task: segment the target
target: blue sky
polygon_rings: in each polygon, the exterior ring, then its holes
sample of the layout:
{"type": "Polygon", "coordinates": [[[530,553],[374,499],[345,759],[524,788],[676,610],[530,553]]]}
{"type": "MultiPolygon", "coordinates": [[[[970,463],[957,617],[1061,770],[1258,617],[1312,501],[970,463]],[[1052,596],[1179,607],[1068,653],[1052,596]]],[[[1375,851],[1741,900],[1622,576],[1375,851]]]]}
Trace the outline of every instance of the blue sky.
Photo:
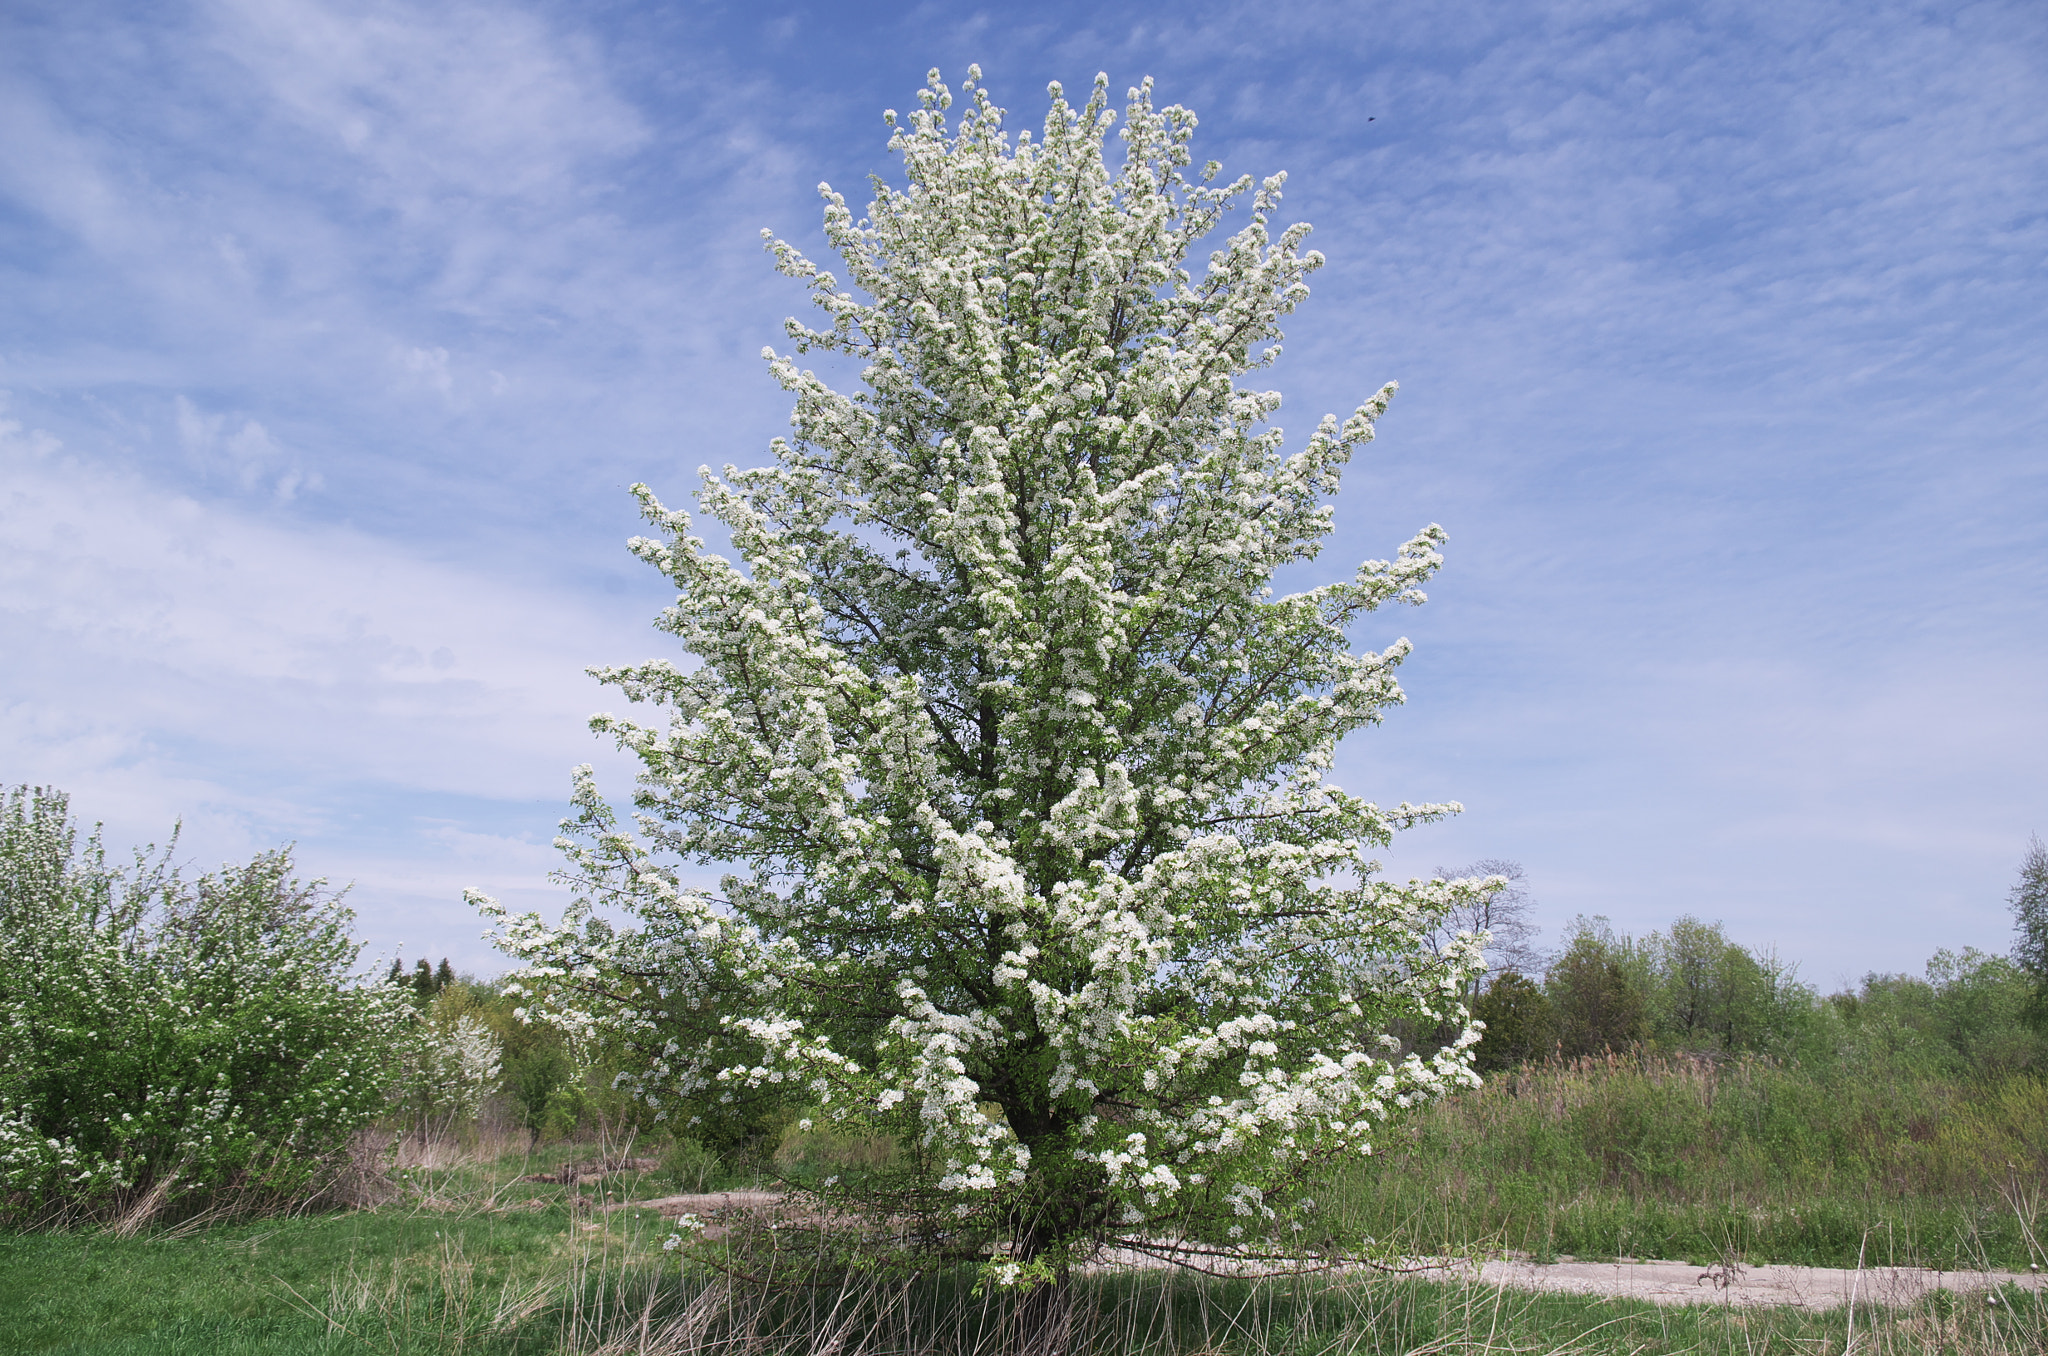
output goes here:
{"type": "Polygon", "coordinates": [[[0,21],[0,781],[56,783],[118,843],[159,837],[174,818],[202,863],[294,839],[308,869],[347,881],[371,946],[495,969],[461,888],[551,908],[551,838],[574,763],[625,773],[582,723],[616,701],[581,669],[664,652],[647,622],[668,595],[625,551],[636,479],[680,500],[701,463],[752,462],[788,415],[756,356],[802,299],[759,251],[764,225],[821,253],[815,185],[890,173],[880,110],[910,105],[927,68],[981,64],[997,101],[1035,124],[1048,80],[1140,79],[1202,116],[1198,149],[1236,172],[1290,171],[1287,207],[1329,259],[1272,375],[1295,435],[1394,377],[1404,389],[1340,498],[1332,575],[1439,520],[1452,540],[1431,604],[1359,639],[1414,638],[1406,708],[1343,746],[1339,782],[1384,800],[1461,799],[1464,817],[1405,837],[1386,858],[1395,875],[1497,856],[1523,862],[1549,928],[1582,911],[1642,932],[1690,911],[1797,962],[1814,983],[1919,966],[1936,946],[2007,947],[2005,897],[2030,833],[2048,829],[2048,15],[2038,4],[1047,4],[1010,10],[935,5],[30,3],[0,21]]]}

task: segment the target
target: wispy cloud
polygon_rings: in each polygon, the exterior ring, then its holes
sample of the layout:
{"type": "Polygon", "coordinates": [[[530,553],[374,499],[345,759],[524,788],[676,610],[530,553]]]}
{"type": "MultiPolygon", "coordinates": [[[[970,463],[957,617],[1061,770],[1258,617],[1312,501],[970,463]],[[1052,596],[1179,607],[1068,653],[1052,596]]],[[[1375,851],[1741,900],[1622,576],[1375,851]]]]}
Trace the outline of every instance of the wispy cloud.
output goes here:
{"type": "Polygon", "coordinates": [[[222,846],[297,834],[365,883],[366,917],[469,932],[452,894],[463,874],[515,862],[485,886],[530,891],[595,692],[580,665],[659,649],[643,628],[662,592],[619,552],[633,479],[682,500],[698,463],[750,462],[787,413],[753,356],[802,300],[758,254],[764,224],[819,250],[813,184],[890,171],[879,120],[937,63],[956,79],[975,60],[1020,122],[1036,123],[1044,81],[1151,76],[1203,116],[1202,147],[1236,172],[1292,171],[1286,212],[1314,221],[1329,259],[1275,374],[1296,433],[1394,376],[1405,390],[1341,499],[1331,572],[1440,519],[1453,539],[1434,603],[1359,638],[1416,637],[1409,708],[1344,750],[1345,784],[1377,795],[1463,798],[1471,813],[1396,850],[1397,870],[1493,854],[1521,857],[1553,916],[1598,909],[1641,929],[1690,908],[1787,947],[1815,973],[1916,965],[1936,939],[2002,945],[2004,884],[2029,829],[2048,829],[2039,673],[2048,661],[2047,253],[2048,44],[2038,5],[1987,2],[1940,15],[1906,5],[1344,4],[855,9],[220,0],[118,16],[60,10],[1,46],[0,384],[15,393],[0,511],[0,772],[73,784],[86,808],[147,830],[182,812],[222,846]]]}
{"type": "MultiPolygon", "coordinates": [[[[299,839],[312,866],[341,878],[363,876],[357,857],[429,852],[463,835],[443,822],[444,806],[520,808],[544,842],[574,762],[618,763],[580,727],[604,695],[580,670],[605,655],[637,655],[633,609],[495,577],[483,562],[441,562],[345,527],[320,527],[201,502],[130,471],[68,456],[55,440],[6,419],[0,434],[0,646],[6,653],[0,768],[73,790],[84,813],[106,818],[131,842],[162,835],[182,815],[190,850],[219,858],[285,839],[299,839]]],[[[513,888],[539,888],[532,852],[517,852],[513,888]]],[[[185,413],[210,438],[223,425],[185,413]]],[[[388,935],[400,919],[384,917],[374,930],[388,935]]]]}
{"type": "Polygon", "coordinates": [[[202,413],[192,401],[181,394],[175,400],[177,434],[185,452],[203,471],[224,473],[244,491],[267,488],[281,501],[290,501],[302,489],[318,489],[320,477],[301,468],[290,450],[281,446],[261,423],[249,417],[202,413]]]}
{"type": "Polygon", "coordinates": [[[255,76],[260,89],[301,128],[352,157],[371,174],[371,192],[407,212],[430,213],[454,200],[532,200],[554,207],[565,193],[586,188],[594,168],[640,149],[652,136],[642,117],[610,89],[596,45],[581,33],[548,24],[537,15],[500,5],[330,5],[311,0],[222,0],[208,7],[207,38],[255,76]]]}

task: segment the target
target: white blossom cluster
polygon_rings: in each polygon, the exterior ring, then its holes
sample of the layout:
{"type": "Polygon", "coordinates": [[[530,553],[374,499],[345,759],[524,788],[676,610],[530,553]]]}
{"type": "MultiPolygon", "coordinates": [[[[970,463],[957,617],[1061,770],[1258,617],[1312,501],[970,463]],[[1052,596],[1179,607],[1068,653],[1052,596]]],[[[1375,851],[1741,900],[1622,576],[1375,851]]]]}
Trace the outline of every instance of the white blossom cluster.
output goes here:
{"type": "Polygon", "coordinates": [[[1190,173],[1194,115],[1132,89],[1113,165],[1106,78],[1077,110],[1054,89],[1041,134],[1011,133],[971,71],[965,113],[949,130],[950,92],[935,73],[908,118],[887,115],[907,176],[859,217],[826,185],[824,225],[844,278],[769,236],[779,270],[807,284],[824,321],[787,324],[793,352],[763,354],[796,408],[768,466],[704,474],[698,505],[727,529],[739,562],[710,552],[688,516],[635,487],[655,534],[631,545],[680,590],[659,622],[692,658],[593,671],[658,716],[593,720],[643,763],[634,829],[623,828],[582,769],[566,849],[580,896],[560,924],[479,902],[554,1021],[622,1036],[644,1056],[629,1082],[653,1105],[687,1115],[768,1093],[901,1136],[949,1209],[1015,1235],[1017,1256],[1175,1226],[1285,1246],[1302,1178],[1336,1157],[1361,1153],[1398,1109],[1469,1083],[1474,1027],[1458,999],[1484,938],[1428,945],[1436,921],[1486,883],[1383,883],[1365,856],[1400,828],[1455,812],[1455,804],[1376,806],[1326,781],[1336,742],[1403,699],[1394,674],[1409,645],[1354,653],[1348,630],[1382,603],[1420,603],[1445,535],[1435,526],[1338,582],[1275,598],[1274,572],[1318,554],[1343,468],[1386,407],[1393,385],[1286,451],[1274,392],[1237,384],[1279,356],[1280,320],[1308,295],[1307,225],[1273,226],[1284,177],[1219,185],[1215,163],[1190,173]],[[678,863],[738,863],[716,895],[680,886],[678,863]],[[844,392],[798,361],[812,351],[859,364],[859,385],[844,392]],[[1431,1057],[1399,1056],[1391,1031],[1444,1029],[1448,1043],[1431,1057]],[[1250,217],[1196,268],[1189,259],[1236,204],[1250,217]],[[607,926],[598,906],[622,907],[633,924],[607,926]]]}
{"type": "Polygon", "coordinates": [[[499,1089],[503,1047],[484,1019],[468,1012],[447,1020],[425,1012],[407,1023],[395,1045],[400,1065],[394,1087],[401,1115],[425,1137],[437,1129],[444,1131],[475,1117],[485,1098],[499,1089]]]}

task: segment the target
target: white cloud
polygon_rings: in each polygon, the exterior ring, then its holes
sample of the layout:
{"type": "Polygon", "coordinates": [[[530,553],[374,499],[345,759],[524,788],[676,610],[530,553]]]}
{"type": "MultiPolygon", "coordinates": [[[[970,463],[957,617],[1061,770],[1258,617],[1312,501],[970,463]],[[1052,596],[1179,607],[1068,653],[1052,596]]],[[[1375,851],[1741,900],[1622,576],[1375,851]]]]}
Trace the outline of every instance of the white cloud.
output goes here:
{"type": "Polygon", "coordinates": [[[312,0],[220,0],[212,6],[215,42],[256,76],[278,104],[315,132],[329,137],[385,180],[402,201],[416,208],[454,193],[491,198],[549,197],[590,173],[592,162],[630,153],[646,142],[650,133],[634,110],[610,91],[595,53],[579,35],[554,28],[536,16],[507,5],[331,5],[312,0]]]}
{"type": "Polygon", "coordinates": [[[436,391],[445,399],[452,399],[454,391],[454,380],[451,370],[448,350],[442,347],[428,348],[413,347],[399,352],[397,356],[401,366],[414,380],[436,391]]]}
{"type": "Polygon", "coordinates": [[[12,421],[0,426],[7,489],[0,503],[0,612],[13,634],[14,680],[43,673],[68,684],[107,682],[102,720],[149,721],[160,730],[261,747],[277,741],[344,774],[484,793],[543,790],[525,780],[524,755],[562,747],[562,720],[574,724],[597,692],[580,670],[619,641],[572,597],[499,580],[486,570],[432,560],[350,529],[261,517],[188,497],[131,473],[78,460],[12,421]]]}
{"type": "Polygon", "coordinates": [[[296,455],[278,443],[262,423],[242,415],[205,414],[182,393],[175,398],[175,422],[181,446],[193,463],[209,474],[223,475],[244,492],[265,488],[280,502],[289,502],[301,491],[321,488],[322,479],[318,473],[307,469],[296,455]]]}
{"type": "MultiPolygon", "coordinates": [[[[605,616],[568,594],[504,578],[485,563],[440,562],[352,530],[202,502],[133,473],[68,456],[50,437],[0,420],[0,781],[44,781],[73,791],[81,814],[109,820],[128,841],[161,836],[179,816],[189,823],[187,846],[216,859],[295,837],[313,854],[346,861],[337,874],[362,876],[362,862],[383,860],[382,886],[412,876],[411,892],[476,865],[474,850],[449,855],[450,833],[419,807],[446,796],[545,839],[564,800],[568,769],[581,760],[622,768],[582,727],[606,696],[581,670],[642,645],[616,606],[605,616]]],[[[478,879],[534,897],[544,872],[532,843],[478,879]]],[[[184,410],[186,431],[204,444],[233,442],[221,419],[184,410]]]]}

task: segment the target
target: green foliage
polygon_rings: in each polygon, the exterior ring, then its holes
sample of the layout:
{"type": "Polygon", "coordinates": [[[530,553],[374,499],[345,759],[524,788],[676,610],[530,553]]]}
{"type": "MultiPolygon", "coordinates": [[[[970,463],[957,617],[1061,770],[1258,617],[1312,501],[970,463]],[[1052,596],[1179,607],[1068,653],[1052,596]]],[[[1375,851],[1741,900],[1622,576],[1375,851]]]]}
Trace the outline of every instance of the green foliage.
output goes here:
{"type": "Polygon", "coordinates": [[[81,841],[62,793],[20,786],[0,803],[0,1213],[17,1221],[125,1208],[139,1199],[153,1208],[231,1186],[289,1194],[311,1186],[355,1131],[382,1112],[402,1016],[382,986],[361,986],[349,974],[358,951],[339,894],[295,877],[288,849],[261,853],[249,863],[188,879],[161,856],[138,855],[130,869],[109,867],[96,834],[81,841]]]}
{"type": "Polygon", "coordinates": [[[1646,1003],[1631,946],[1600,919],[1590,921],[1581,919],[1561,956],[1550,967],[1544,990],[1553,1011],[1555,1040],[1566,1056],[1578,1056],[1628,1048],[1642,1041],[1648,1033],[1646,1003]]]}
{"type": "Polygon", "coordinates": [[[519,1124],[537,1141],[545,1132],[559,1132],[564,1121],[573,1128],[574,1117],[565,1106],[563,1090],[571,1085],[575,1072],[574,1064],[565,1045],[558,1040],[533,1042],[516,1056],[508,1050],[503,1085],[516,1110],[519,1124]]]}
{"type": "Polygon", "coordinates": [[[1796,1037],[1815,1001],[1812,990],[1794,981],[1791,970],[1769,953],[1753,953],[1726,937],[1721,926],[1682,915],[1665,934],[1652,933],[1637,948],[1637,962],[1647,1000],[1649,1029],[1660,1045],[1673,1050],[1733,1052],[1780,1052],[1796,1037]]]}
{"type": "Polygon", "coordinates": [[[1553,1011],[1555,1048],[1567,1057],[1589,1056],[1646,1045],[1669,1051],[1793,1054],[1812,1036],[1817,1000],[1812,989],[1795,981],[1792,970],[1767,952],[1752,952],[1727,938],[1721,925],[1682,915],[1668,931],[1634,939],[1617,932],[1602,918],[1574,920],[1564,952],[1550,966],[1544,989],[1553,1011]]]}
{"type": "Polygon", "coordinates": [[[519,998],[497,983],[458,978],[451,972],[435,975],[437,990],[431,1010],[443,1024],[468,1016],[487,1029],[496,1042],[502,1064],[497,1086],[506,1098],[516,1124],[537,1144],[543,1137],[564,1137],[578,1130],[581,1103],[572,1086],[580,1078],[576,1060],[564,1034],[554,1027],[525,1020],[519,998]]]}
{"type": "Polygon", "coordinates": [[[1940,951],[1930,961],[1923,977],[1869,974],[1855,992],[1830,996],[1824,1010],[1830,1021],[1823,1034],[1838,1059],[1925,1074],[1993,1078],[2019,1072],[2048,1073],[2048,1034],[2031,1020],[2035,991],[2032,978],[2015,961],[1969,948],[1960,953],[1940,951]]]}
{"type": "Polygon", "coordinates": [[[414,1130],[460,1131],[467,1116],[478,1114],[490,1092],[502,1094],[501,1106],[532,1143],[592,1136],[646,1135],[659,1129],[653,1111],[616,1086],[620,1053],[598,1039],[573,1042],[561,1028],[528,1018],[531,991],[517,991],[497,982],[461,977],[445,962],[431,969],[421,961],[409,976],[400,967],[396,983],[418,1001],[417,976],[428,978],[427,997],[417,1005],[421,1015],[404,1092],[403,1118],[414,1130]],[[495,1075],[481,1077],[485,1060],[495,1060],[495,1075]]]}
{"type": "Polygon", "coordinates": [[[1476,1068],[1485,1073],[1497,1072],[1546,1055],[1556,1043],[1556,1014],[1542,988],[1533,981],[1511,970],[1499,974],[1475,1002],[1474,1014],[1485,1026],[1485,1033],[1476,1049],[1476,1068]]]}

